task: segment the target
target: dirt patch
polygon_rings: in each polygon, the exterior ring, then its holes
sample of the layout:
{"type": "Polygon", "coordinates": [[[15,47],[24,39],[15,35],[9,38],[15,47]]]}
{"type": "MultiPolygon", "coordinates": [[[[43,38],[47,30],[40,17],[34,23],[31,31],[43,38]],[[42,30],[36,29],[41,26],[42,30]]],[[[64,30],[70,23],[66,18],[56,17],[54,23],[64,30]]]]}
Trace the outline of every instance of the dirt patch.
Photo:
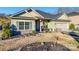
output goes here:
{"type": "Polygon", "coordinates": [[[56,32],[52,32],[54,33],[41,33],[40,37],[39,35],[33,36],[28,36],[30,37],[27,36],[18,38],[17,40],[16,38],[14,39],[6,40],[0,41],[0,51],[4,51],[12,49],[15,49],[25,46],[25,45],[37,42],[56,42],[72,50],[79,50],[79,49],[75,48],[79,45],[79,43],[76,42],[76,40],[69,36],[68,35],[56,32]]]}
{"type": "Polygon", "coordinates": [[[21,50],[22,51],[69,51],[71,50],[66,47],[57,43],[51,42],[44,42],[44,44],[39,43],[41,44],[37,43],[33,43],[29,45],[24,46],[21,50]]]}

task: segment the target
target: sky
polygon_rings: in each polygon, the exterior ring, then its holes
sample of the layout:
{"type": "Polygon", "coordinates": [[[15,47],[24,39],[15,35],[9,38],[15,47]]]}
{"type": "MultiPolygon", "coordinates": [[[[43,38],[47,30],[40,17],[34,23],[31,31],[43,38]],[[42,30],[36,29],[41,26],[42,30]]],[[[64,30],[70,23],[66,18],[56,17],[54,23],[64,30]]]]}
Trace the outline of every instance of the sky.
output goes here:
{"type": "MultiPolygon", "coordinates": [[[[0,13],[3,14],[1,13],[8,14],[13,14],[22,10],[29,9],[27,8],[32,8],[38,10],[44,11],[50,13],[57,13],[59,8],[60,7],[0,7],[0,13]]],[[[75,10],[79,10],[79,7],[68,7],[70,8],[66,7],[65,8],[65,9],[69,9],[70,11],[73,10],[74,11],[75,10]]]]}

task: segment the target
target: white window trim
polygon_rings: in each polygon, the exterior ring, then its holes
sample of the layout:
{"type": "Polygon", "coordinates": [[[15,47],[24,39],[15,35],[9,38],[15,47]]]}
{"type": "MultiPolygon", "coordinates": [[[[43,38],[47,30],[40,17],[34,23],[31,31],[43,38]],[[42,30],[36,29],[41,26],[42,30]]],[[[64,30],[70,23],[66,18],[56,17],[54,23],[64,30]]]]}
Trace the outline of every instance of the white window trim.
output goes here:
{"type": "MultiPolygon", "coordinates": [[[[17,22],[18,24],[17,24],[17,29],[18,31],[25,31],[25,30],[30,30],[30,25],[29,25],[29,29],[25,29],[25,22],[27,22],[27,21],[19,21],[17,22]],[[19,22],[24,22],[24,30],[19,29],[19,22]]],[[[29,23],[32,23],[32,22],[29,22],[29,23]]],[[[31,27],[32,27],[32,26],[31,27]]],[[[32,28],[31,29],[32,29],[32,28]]]]}

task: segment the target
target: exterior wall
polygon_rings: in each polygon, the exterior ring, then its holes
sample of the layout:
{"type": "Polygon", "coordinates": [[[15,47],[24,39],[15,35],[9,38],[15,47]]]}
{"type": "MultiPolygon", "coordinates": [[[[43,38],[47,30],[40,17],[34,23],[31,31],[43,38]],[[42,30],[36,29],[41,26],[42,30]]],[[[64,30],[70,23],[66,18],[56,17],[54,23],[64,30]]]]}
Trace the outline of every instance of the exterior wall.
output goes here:
{"type": "Polygon", "coordinates": [[[50,31],[55,31],[59,29],[61,30],[59,31],[68,31],[69,29],[69,22],[60,22],[52,21],[48,23],[48,27],[50,31]]]}
{"type": "Polygon", "coordinates": [[[41,16],[37,13],[33,11],[29,13],[34,17],[38,16],[39,17],[41,16]]]}
{"type": "Polygon", "coordinates": [[[40,15],[36,12],[34,11],[30,11],[32,12],[27,12],[24,14],[19,16],[23,16],[32,17],[41,17],[41,15],[40,15]]]}
{"type": "Polygon", "coordinates": [[[35,31],[35,21],[33,20],[21,20],[17,19],[19,20],[15,19],[12,19],[11,21],[11,25],[12,25],[16,26],[17,30],[17,31],[21,31],[22,34],[27,33],[29,33],[33,31],[34,29],[35,31]],[[19,27],[17,23],[18,22],[32,22],[32,29],[22,30],[17,29],[19,28],[19,27]]]}
{"type": "Polygon", "coordinates": [[[32,15],[30,13],[26,12],[26,13],[19,16],[23,16],[32,17],[32,15]]]}

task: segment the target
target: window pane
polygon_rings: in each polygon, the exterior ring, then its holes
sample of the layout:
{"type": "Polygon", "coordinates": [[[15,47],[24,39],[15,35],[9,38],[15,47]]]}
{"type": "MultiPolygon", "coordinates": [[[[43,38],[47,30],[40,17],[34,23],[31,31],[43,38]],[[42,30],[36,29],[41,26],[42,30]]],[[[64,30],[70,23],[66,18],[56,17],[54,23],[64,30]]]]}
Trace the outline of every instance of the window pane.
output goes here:
{"type": "Polygon", "coordinates": [[[25,29],[29,29],[29,22],[25,22],[25,29]]]}
{"type": "Polygon", "coordinates": [[[20,30],[24,30],[24,22],[19,22],[19,28],[20,30]]]}

